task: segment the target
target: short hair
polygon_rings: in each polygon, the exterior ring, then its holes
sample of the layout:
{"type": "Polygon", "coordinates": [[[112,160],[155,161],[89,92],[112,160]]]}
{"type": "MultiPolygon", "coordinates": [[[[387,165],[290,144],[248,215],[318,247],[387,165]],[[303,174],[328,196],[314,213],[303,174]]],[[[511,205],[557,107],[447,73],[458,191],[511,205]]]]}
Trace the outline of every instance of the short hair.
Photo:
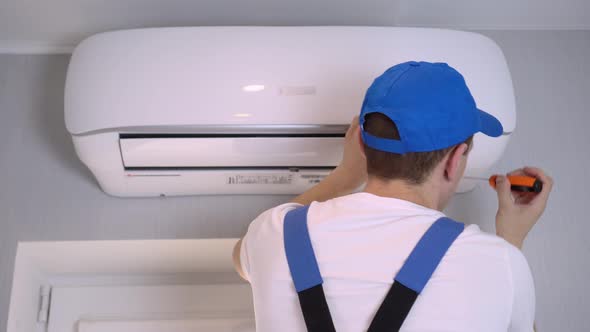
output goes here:
{"type": "MultiPolygon", "coordinates": [[[[403,154],[398,154],[374,149],[364,144],[364,150],[366,155],[367,165],[367,173],[372,176],[387,180],[393,180],[395,179],[404,180],[411,184],[419,185],[425,181],[439,162],[459,144],[444,149],[426,152],[410,152],[403,154]]],[[[382,138],[400,140],[400,136],[397,127],[393,121],[385,115],[380,113],[370,113],[365,117],[364,130],[371,135],[382,138]]],[[[470,147],[474,136],[471,136],[462,143],[466,143],[470,147]]],[[[465,154],[470,150],[468,149],[465,154]]]]}

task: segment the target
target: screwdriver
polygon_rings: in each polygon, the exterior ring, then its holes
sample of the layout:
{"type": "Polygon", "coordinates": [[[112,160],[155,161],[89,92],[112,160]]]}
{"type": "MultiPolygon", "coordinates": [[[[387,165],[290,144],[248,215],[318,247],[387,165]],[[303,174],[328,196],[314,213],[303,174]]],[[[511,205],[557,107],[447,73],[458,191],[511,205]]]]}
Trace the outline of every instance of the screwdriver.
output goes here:
{"type": "MultiPolygon", "coordinates": [[[[506,176],[510,183],[512,191],[525,192],[533,192],[537,193],[542,191],[543,183],[539,180],[533,177],[528,176],[516,175],[506,176]]],[[[496,187],[496,181],[497,175],[492,175],[489,179],[478,177],[465,176],[464,178],[468,179],[488,181],[491,187],[495,189],[496,187]]]]}

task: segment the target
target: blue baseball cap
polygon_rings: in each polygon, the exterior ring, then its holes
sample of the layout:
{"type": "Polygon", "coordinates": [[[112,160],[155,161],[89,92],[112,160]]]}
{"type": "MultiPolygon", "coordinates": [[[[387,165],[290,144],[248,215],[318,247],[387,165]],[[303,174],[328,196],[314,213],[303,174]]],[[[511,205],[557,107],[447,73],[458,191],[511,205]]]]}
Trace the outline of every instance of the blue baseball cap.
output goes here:
{"type": "Polygon", "coordinates": [[[495,138],[503,134],[503,128],[499,120],[487,113],[478,109],[462,75],[448,64],[411,61],[399,64],[390,68],[380,76],[376,78],[366,93],[359,118],[362,138],[366,145],[377,150],[400,154],[411,152],[423,152],[440,150],[463,142],[478,131],[495,138]],[[400,140],[381,138],[367,133],[364,129],[365,117],[372,113],[381,113],[393,121],[398,129],[400,140]]]}

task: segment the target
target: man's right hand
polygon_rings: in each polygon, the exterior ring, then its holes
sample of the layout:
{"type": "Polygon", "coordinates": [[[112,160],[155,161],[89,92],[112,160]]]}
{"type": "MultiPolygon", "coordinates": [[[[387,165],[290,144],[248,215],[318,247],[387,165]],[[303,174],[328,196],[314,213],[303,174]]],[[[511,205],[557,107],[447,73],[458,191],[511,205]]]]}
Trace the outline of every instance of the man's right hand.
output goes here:
{"type": "Polygon", "coordinates": [[[542,214],[546,206],[553,183],[552,178],[545,174],[541,169],[533,167],[525,167],[508,173],[507,175],[525,175],[534,177],[542,181],[543,187],[541,193],[525,192],[515,192],[511,191],[509,182],[506,176],[498,175],[496,181],[496,190],[498,195],[499,205],[498,211],[496,217],[496,234],[521,249],[525,238],[542,214]]]}

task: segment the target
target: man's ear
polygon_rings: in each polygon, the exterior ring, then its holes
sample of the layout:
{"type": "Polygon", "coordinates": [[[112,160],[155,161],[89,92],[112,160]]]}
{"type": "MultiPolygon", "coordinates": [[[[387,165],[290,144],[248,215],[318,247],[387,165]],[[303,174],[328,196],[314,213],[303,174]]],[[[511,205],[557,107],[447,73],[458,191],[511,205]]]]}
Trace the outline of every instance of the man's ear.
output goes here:
{"type": "Polygon", "coordinates": [[[460,171],[461,160],[465,155],[469,147],[466,143],[462,143],[454,148],[449,153],[449,155],[445,164],[445,170],[444,174],[447,179],[452,181],[461,176],[460,171]]]}

